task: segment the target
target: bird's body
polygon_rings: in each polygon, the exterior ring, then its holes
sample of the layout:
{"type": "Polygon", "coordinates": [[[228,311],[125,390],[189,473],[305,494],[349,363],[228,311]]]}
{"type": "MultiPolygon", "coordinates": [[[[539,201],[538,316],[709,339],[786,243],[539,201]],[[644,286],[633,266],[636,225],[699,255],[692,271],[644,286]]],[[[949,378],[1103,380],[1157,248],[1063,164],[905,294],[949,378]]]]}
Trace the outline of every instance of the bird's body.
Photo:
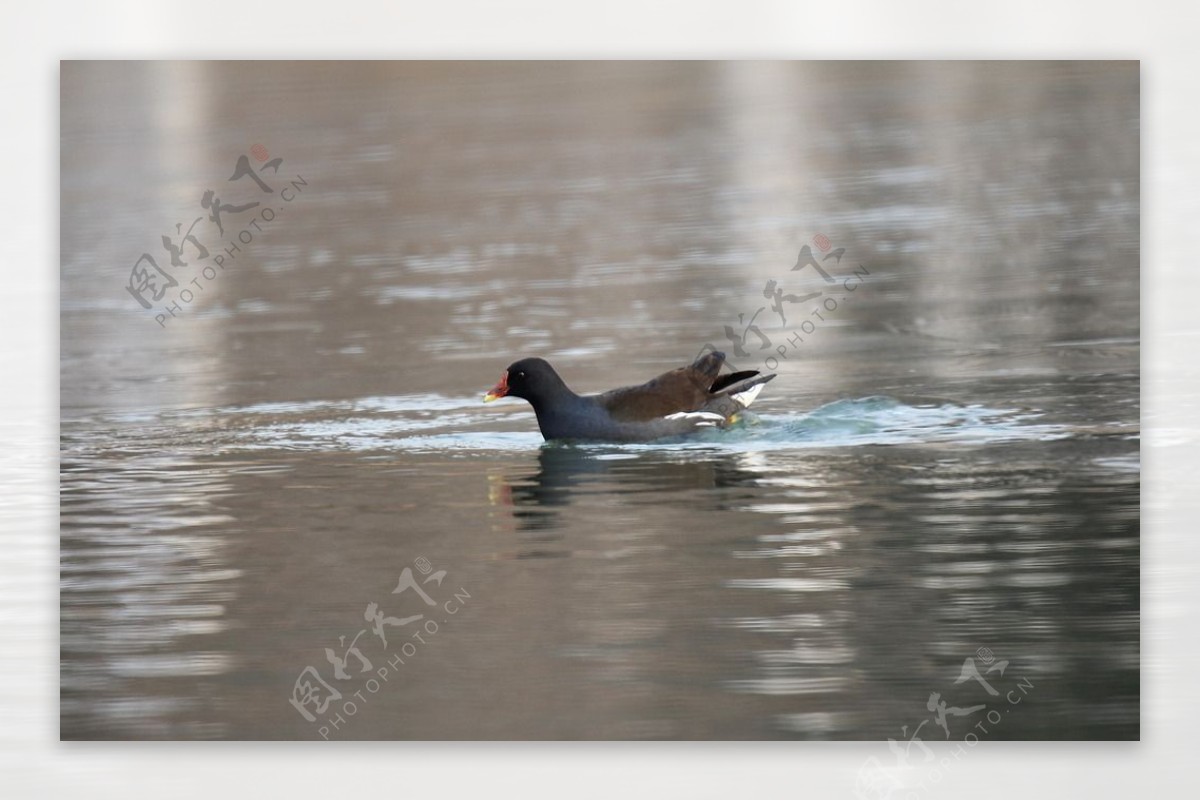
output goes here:
{"type": "Polygon", "coordinates": [[[706,428],[725,426],[754,400],[764,384],[774,378],[774,374],[761,375],[756,371],[744,371],[719,375],[725,354],[713,351],[698,358],[692,365],[667,372],[640,385],[625,387],[594,395],[578,395],[570,389],[548,362],[538,358],[523,359],[510,365],[505,375],[486,397],[485,401],[507,396],[525,398],[533,406],[541,432],[546,440],[577,440],[623,442],[641,442],[682,435],[706,428]]]}

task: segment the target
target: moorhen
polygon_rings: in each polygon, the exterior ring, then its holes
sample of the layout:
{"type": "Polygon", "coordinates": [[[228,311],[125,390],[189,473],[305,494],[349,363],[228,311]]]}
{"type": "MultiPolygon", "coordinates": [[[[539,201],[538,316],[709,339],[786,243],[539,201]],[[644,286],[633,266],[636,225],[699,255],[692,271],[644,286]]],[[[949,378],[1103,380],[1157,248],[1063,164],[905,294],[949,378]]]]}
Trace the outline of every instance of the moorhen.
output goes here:
{"type": "Polygon", "coordinates": [[[542,435],[546,441],[563,439],[620,442],[643,442],[686,434],[705,428],[724,427],[753,402],[765,383],[774,378],[775,374],[762,375],[757,371],[742,371],[718,375],[726,357],[719,351],[710,351],[690,365],[667,372],[641,385],[625,387],[594,395],[578,395],[569,388],[549,363],[541,358],[526,358],[511,364],[496,386],[484,396],[485,403],[504,397],[524,398],[533,406],[542,435]]]}

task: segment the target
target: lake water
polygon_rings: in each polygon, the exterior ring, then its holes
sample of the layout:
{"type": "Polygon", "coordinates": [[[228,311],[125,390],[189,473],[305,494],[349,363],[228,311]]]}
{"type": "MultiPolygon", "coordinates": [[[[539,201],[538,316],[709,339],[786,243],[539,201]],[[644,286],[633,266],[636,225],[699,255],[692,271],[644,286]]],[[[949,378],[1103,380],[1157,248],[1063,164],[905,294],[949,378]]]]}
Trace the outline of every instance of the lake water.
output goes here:
{"type": "Polygon", "coordinates": [[[1139,732],[1139,79],[1137,63],[518,63],[64,64],[62,69],[61,734],[65,739],[911,739],[1137,739],[1139,732]],[[723,348],[738,367],[776,371],[750,416],[695,440],[632,446],[544,446],[524,401],[480,402],[510,361],[544,355],[579,392],[635,383],[691,360],[706,343],[723,348]],[[145,251],[157,281],[133,297],[129,273],[145,251]],[[222,234],[202,203],[221,208],[222,234]],[[161,240],[181,246],[177,267],[161,240]]]}

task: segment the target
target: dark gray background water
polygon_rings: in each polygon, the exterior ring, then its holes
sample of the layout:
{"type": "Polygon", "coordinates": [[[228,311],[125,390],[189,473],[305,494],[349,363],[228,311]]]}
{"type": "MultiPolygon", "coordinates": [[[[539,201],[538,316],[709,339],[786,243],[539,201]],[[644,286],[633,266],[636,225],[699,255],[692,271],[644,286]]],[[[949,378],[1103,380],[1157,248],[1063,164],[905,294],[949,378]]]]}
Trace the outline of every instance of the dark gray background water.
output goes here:
{"type": "Polygon", "coordinates": [[[1044,63],[64,64],[62,70],[62,737],[67,738],[320,738],[526,738],[909,739],[988,739],[1137,738],[1139,729],[1139,117],[1137,65],[1044,63]],[[706,341],[734,352],[723,327],[741,330],[762,307],[739,366],[756,367],[785,346],[754,418],[697,442],[635,447],[543,448],[527,405],[478,401],[515,357],[545,355],[580,392],[639,381],[691,359],[706,341]],[[180,282],[147,311],[124,288],[142,251],[180,282]],[[288,700],[307,666],[343,695],[310,723],[288,700]],[[200,215],[207,263],[188,245],[177,269],[159,242],[200,215]],[[423,560],[446,577],[423,585],[436,606],[394,589],[406,566],[421,580],[423,560]],[[200,203],[209,188],[225,203],[261,206],[224,216],[221,238],[200,203]],[[385,627],[386,648],[363,616],[370,602],[395,619],[428,612],[424,621],[385,627]],[[804,244],[820,256],[846,249],[822,263],[837,282],[791,268],[804,244]],[[366,629],[341,681],[324,655],[366,629]],[[210,281],[201,270],[245,229],[252,237],[210,281]],[[786,294],[823,296],[773,311],[763,289],[773,279],[786,294]],[[952,708],[989,707],[939,722],[927,704],[932,692],[952,708]],[[271,190],[229,178],[243,153],[271,190]],[[186,285],[194,299],[155,322],[186,285]],[[985,677],[956,683],[968,658],[985,677]]]}

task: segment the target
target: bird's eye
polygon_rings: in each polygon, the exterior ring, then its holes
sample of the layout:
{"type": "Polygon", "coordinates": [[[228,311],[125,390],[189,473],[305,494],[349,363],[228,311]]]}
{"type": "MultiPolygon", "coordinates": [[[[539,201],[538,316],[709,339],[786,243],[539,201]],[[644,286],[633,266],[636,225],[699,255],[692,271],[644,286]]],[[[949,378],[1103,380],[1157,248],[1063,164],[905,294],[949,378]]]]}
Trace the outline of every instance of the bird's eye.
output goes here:
{"type": "Polygon", "coordinates": [[[517,374],[518,379],[519,378],[523,378],[525,377],[525,373],[523,371],[519,371],[517,374]]]}

